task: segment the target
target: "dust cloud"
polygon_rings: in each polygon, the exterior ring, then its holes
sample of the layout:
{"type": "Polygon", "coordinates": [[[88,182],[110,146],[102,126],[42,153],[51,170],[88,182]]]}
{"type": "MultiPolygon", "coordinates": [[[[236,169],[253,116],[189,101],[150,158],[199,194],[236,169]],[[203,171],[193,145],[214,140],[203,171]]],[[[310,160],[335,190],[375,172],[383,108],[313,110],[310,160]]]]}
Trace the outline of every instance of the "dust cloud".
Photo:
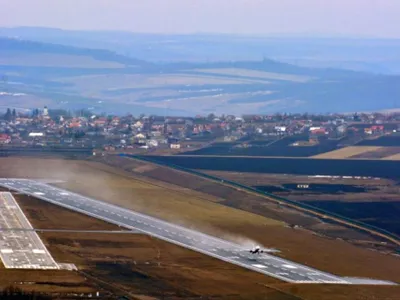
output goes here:
{"type": "MultiPolygon", "coordinates": [[[[138,195],[131,186],[131,179],[123,176],[115,177],[115,168],[112,173],[108,168],[100,163],[74,160],[47,158],[17,157],[9,157],[5,158],[0,158],[0,177],[7,177],[41,179],[53,181],[58,180],[63,182],[52,184],[83,195],[119,205],[141,212],[153,215],[152,210],[148,211],[146,200],[138,195]],[[129,190],[122,191],[125,187],[129,190]]],[[[222,228],[218,228],[210,224],[205,224],[192,219],[179,217],[179,210],[165,218],[165,220],[181,226],[232,242],[246,249],[250,249],[257,245],[264,247],[261,243],[244,236],[230,232],[222,228]]],[[[160,207],[152,207],[157,211],[160,207]]]]}
{"type": "Polygon", "coordinates": [[[115,193],[108,183],[112,181],[113,175],[108,173],[99,171],[94,168],[88,167],[88,164],[95,166],[95,163],[83,161],[65,159],[22,157],[7,157],[5,158],[0,158],[0,177],[26,178],[47,180],[51,181],[58,180],[63,182],[61,183],[53,184],[59,187],[71,190],[89,197],[96,197],[102,200],[106,200],[115,195],[115,193]]]}
{"type": "Polygon", "coordinates": [[[262,243],[254,240],[248,237],[225,230],[214,226],[202,224],[198,225],[189,224],[188,220],[182,221],[184,220],[176,220],[175,224],[185,227],[192,230],[204,233],[217,238],[231,242],[240,246],[247,250],[256,247],[254,246],[266,247],[262,243]]]}

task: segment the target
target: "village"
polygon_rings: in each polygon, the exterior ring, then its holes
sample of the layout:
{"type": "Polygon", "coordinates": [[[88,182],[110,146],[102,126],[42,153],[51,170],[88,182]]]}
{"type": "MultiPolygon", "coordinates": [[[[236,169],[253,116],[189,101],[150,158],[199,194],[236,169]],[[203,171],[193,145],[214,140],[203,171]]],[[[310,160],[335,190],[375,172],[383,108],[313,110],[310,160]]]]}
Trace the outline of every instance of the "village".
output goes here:
{"type": "Polygon", "coordinates": [[[355,143],[369,136],[379,136],[397,131],[400,126],[400,114],[396,113],[385,114],[377,113],[317,115],[297,114],[251,115],[236,116],[230,115],[216,116],[212,114],[205,116],[185,117],[132,115],[118,116],[99,114],[93,114],[87,111],[69,112],[45,108],[35,109],[28,113],[22,113],[9,109],[1,115],[0,126],[0,144],[5,147],[85,147],[110,151],[117,150],[132,151],[139,149],[147,149],[147,151],[164,150],[183,150],[191,148],[202,148],[215,142],[227,142],[261,140],[273,140],[288,136],[300,136],[304,138],[295,143],[290,146],[300,146],[315,145],[326,139],[345,139],[348,144],[355,143]]]}

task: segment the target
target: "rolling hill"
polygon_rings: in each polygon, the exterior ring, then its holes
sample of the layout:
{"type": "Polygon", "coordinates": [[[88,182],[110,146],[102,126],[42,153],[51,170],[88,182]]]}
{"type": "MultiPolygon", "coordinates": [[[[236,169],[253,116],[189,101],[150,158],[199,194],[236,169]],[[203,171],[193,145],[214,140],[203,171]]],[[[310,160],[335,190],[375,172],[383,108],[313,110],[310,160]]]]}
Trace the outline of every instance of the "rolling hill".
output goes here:
{"type": "Polygon", "coordinates": [[[122,55],[109,50],[76,47],[11,38],[0,38],[0,90],[12,93],[23,93],[29,95],[26,99],[19,97],[17,105],[15,97],[0,97],[0,106],[25,106],[30,109],[39,99],[51,107],[72,109],[83,108],[112,113],[166,113],[180,115],[218,113],[242,114],[247,113],[306,112],[314,113],[362,111],[390,109],[397,108],[397,102],[400,97],[400,76],[382,75],[345,70],[301,67],[268,59],[257,61],[210,62],[206,63],[182,62],[160,63],[149,62],[122,55]]]}

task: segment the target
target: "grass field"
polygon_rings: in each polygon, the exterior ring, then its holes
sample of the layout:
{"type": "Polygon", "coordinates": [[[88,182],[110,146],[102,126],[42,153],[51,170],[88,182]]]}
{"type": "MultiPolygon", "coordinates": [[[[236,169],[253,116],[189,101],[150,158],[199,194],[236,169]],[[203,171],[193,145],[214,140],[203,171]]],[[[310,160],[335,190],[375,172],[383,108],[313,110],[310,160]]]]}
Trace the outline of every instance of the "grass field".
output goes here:
{"type": "Polygon", "coordinates": [[[156,90],[156,88],[168,88],[169,85],[195,85],[216,84],[214,85],[223,84],[243,84],[257,82],[257,80],[235,79],[212,76],[187,75],[183,74],[161,74],[157,75],[151,74],[110,74],[106,75],[91,75],[59,78],[55,80],[57,81],[69,83],[73,83],[76,90],[87,91],[113,89],[115,90],[129,88],[150,88],[156,90]]]}
{"type": "Polygon", "coordinates": [[[351,147],[347,147],[321,154],[312,157],[315,158],[322,158],[335,159],[339,159],[348,158],[352,156],[361,154],[365,152],[375,151],[381,148],[382,147],[372,146],[349,146],[351,147]]]}
{"type": "Polygon", "coordinates": [[[311,77],[290,74],[276,73],[260,71],[247,69],[233,68],[222,68],[218,69],[195,69],[195,71],[200,72],[217,74],[221,75],[225,75],[250,77],[267,79],[276,80],[281,80],[297,82],[306,82],[312,79],[311,77]]]}
{"type": "Polygon", "coordinates": [[[381,159],[388,160],[400,160],[400,154],[396,154],[394,155],[388,156],[381,159]]]}

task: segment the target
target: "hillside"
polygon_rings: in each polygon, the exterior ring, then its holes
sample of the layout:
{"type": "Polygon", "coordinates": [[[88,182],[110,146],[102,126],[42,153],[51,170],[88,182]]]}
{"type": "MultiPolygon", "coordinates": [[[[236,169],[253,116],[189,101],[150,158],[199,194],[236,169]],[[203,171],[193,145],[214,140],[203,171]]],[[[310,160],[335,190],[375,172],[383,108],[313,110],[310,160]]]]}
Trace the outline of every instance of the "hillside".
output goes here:
{"type": "Polygon", "coordinates": [[[0,90],[9,93],[23,93],[29,96],[13,97],[0,96],[0,106],[31,108],[40,103],[44,103],[53,108],[78,109],[83,108],[101,112],[138,114],[143,113],[186,115],[215,113],[220,114],[266,113],[283,112],[300,112],[319,113],[380,110],[397,108],[400,97],[400,76],[381,75],[345,70],[301,67],[273,60],[195,63],[191,62],[167,63],[151,63],[119,54],[108,50],[83,48],[40,42],[27,41],[14,38],[0,38],[0,90]]]}
{"type": "Polygon", "coordinates": [[[337,68],[387,74],[400,74],[400,39],[357,38],[333,37],[273,35],[269,36],[260,36],[217,34],[194,34],[190,35],[170,34],[148,34],[119,31],[82,31],[37,27],[15,27],[13,28],[0,28],[0,35],[11,37],[17,36],[23,39],[54,43],[80,47],[106,49],[128,56],[150,61],[175,62],[189,61],[193,62],[240,61],[250,60],[257,61],[264,57],[302,66],[322,68],[337,68]]]}
{"type": "Polygon", "coordinates": [[[100,49],[96,49],[80,48],[55,44],[8,38],[4,38],[0,37],[0,65],[22,65],[51,66],[59,66],[68,67],[68,62],[77,62],[82,67],[91,67],[86,65],[87,61],[96,67],[106,67],[111,66],[115,67],[132,66],[144,66],[150,64],[137,59],[131,58],[117,54],[111,51],[100,49]],[[62,59],[67,57],[67,61],[62,59]],[[107,63],[112,64],[107,66],[107,63]]]}

